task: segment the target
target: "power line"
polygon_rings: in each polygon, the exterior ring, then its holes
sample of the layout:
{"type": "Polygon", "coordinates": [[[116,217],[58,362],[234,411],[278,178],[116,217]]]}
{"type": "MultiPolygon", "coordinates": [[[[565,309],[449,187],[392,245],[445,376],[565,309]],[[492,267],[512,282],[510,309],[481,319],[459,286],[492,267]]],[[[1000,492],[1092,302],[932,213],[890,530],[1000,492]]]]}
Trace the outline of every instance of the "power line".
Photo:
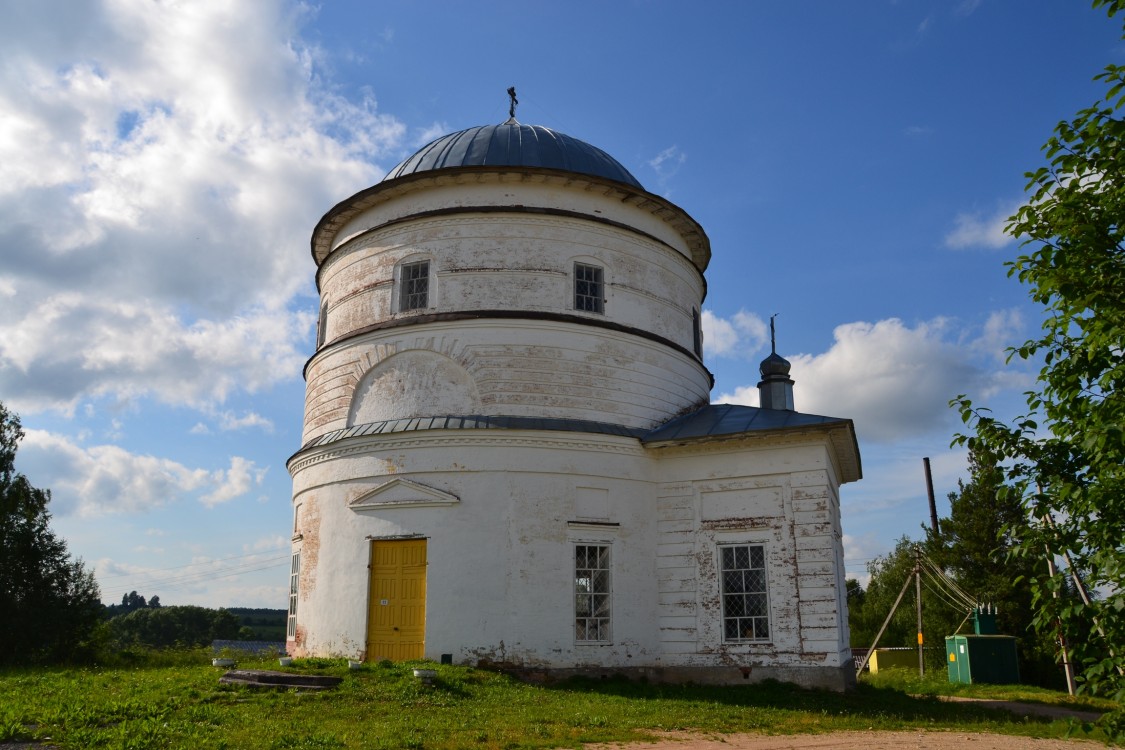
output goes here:
{"type": "MultiPolygon", "coordinates": [[[[163,568],[157,568],[146,571],[148,573],[167,571],[227,561],[257,557],[266,553],[260,552],[255,552],[242,555],[214,559],[203,562],[195,562],[182,565],[163,568]]],[[[135,573],[119,573],[115,574],[98,575],[99,579],[115,578],[139,575],[135,573]]]]}
{"type": "MultiPolygon", "coordinates": [[[[237,565],[194,571],[166,577],[150,577],[142,581],[124,585],[110,587],[102,591],[103,596],[115,597],[119,594],[125,594],[132,590],[142,589],[151,590],[158,589],[163,590],[176,589],[205,580],[234,577],[256,572],[284,567],[289,564],[290,559],[288,554],[282,556],[250,561],[237,565]]],[[[142,572],[138,577],[148,575],[142,572]]],[[[202,565],[207,563],[195,564],[202,565]]]]}

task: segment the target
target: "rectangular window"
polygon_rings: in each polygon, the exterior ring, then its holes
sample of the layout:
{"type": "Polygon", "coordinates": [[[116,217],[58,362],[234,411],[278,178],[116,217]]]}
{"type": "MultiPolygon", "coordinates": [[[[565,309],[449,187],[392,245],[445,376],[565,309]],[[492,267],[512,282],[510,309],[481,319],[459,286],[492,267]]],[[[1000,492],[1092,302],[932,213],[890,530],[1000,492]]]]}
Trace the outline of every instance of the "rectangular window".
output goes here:
{"type": "Polygon", "coordinates": [[[601,267],[579,263],[575,263],[574,309],[578,310],[599,313],[603,313],[604,294],[603,271],[601,267]]]}
{"type": "Polygon", "coordinates": [[[291,572],[288,615],[287,624],[287,637],[291,639],[296,637],[296,625],[297,603],[300,567],[300,552],[296,552],[292,555],[291,562],[291,572]]]}
{"type": "Polygon", "coordinates": [[[316,346],[318,350],[325,342],[327,326],[327,321],[328,305],[325,301],[321,306],[318,321],[316,346]]]}
{"type": "Polygon", "coordinates": [[[693,307],[692,313],[693,321],[693,351],[697,357],[702,358],[703,352],[703,339],[701,325],[701,319],[699,311],[693,307]]]}
{"type": "Polygon", "coordinates": [[[580,545],[575,545],[575,636],[577,641],[594,641],[605,642],[611,640],[610,623],[610,547],[605,545],[580,545]]]}
{"type": "Polygon", "coordinates": [[[761,641],[769,639],[769,614],[764,545],[733,545],[720,547],[724,641],[761,641]]]}
{"type": "Polygon", "coordinates": [[[400,311],[405,311],[428,308],[429,274],[429,260],[401,265],[400,283],[400,311]]]}

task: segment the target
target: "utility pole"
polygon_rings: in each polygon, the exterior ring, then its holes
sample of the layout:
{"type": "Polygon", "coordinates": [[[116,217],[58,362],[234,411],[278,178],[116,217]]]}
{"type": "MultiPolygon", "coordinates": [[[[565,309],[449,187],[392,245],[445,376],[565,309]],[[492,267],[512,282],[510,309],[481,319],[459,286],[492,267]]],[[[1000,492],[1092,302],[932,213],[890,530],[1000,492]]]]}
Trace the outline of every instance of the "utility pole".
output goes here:
{"type": "Polygon", "coordinates": [[[924,677],[924,666],[922,610],[921,583],[921,551],[920,546],[915,545],[915,565],[914,572],[915,576],[916,594],[917,632],[919,677],[924,677]]]}
{"type": "MultiPolygon", "coordinates": [[[[1068,652],[1067,642],[1060,623],[1058,627],[1058,642],[1060,647],[1064,672],[1066,679],[1068,694],[1073,697],[1076,693],[1075,684],[1075,679],[1073,666],[1070,662],[1068,652]]],[[[1056,573],[1053,556],[1048,546],[1047,549],[1047,564],[1050,577],[1054,577],[1056,573]]],[[[1058,592],[1054,590],[1053,594],[1054,598],[1058,599],[1058,592]]]]}
{"type": "Polygon", "coordinates": [[[932,475],[930,461],[929,457],[924,457],[923,459],[928,498],[929,508],[931,520],[931,528],[936,536],[939,532],[939,524],[936,506],[932,475]]]}
{"type": "Polygon", "coordinates": [[[891,609],[875,637],[875,638],[865,657],[857,668],[857,675],[861,673],[870,660],[876,649],[878,643],[883,634],[890,623],[903,597],[908,589],[913,573],[910,573],[906,579],[891,609]]]}

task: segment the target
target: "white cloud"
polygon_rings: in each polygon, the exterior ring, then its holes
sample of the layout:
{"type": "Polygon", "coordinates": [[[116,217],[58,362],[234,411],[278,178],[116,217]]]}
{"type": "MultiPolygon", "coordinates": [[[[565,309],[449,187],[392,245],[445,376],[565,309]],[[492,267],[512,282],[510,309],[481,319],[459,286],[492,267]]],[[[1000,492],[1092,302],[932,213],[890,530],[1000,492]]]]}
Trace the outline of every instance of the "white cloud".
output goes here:
{"type": "Polygon", "coordinates": [[[19,469],[28,476],[34,486],[51,487],[53,515],[89,517],[113,513],[140,513],[185,499],[196,498],[209,506],[244,495],[261,483],[266,470],[257,468],[253,462],[237,456],[231,458],[230,468],[210,471],[202,468],[191,468],[172,460],[131,453],[115,445],[79,446],[63,436],[40,430],[26,430],[18,461],[19,469]]]}
{"type": "Polygon", "coordinates": [[[846,416],[853,418],[861,438],[889,443],[908,435],[921,434],[950,424],[952,413],[948,406],[949,399],[960,393],[975,390],[984,374],[970,362],[964,347],[949,339],[949,322],[941,318],[909,327],[896,318],[872,323],[859,322],[838,326],[834,331],[834,343],[827,352],[816,356],[802,354],[791,358],[793,376],[801,385],[796,398],[798,409],[809,413],[846,416]]]}
{"type": "Polygon", "coordinates": [[[103,557],[93,566],[106,601],[117,601],[125,593],[135,590],[147,596],[158,595],[164,605],[189,602],[193,604],[212,607],[242,606],[284,608],[285,592],[284,575],[279,575],[289,564],[287,542],[284,548],[264,549],[258,553],[234,557],[216,558],[204,555],[193,556],[189,563],[170,568],[135,564],[103,557]],[[261,579],[283,583],[260,583],[261,579]]]}
{"type": "Polygon", "coordinates": [[[994,213],[986,215],[979,212],[957,214],[954,220],[955,228],[945,236],[945,246],[958,249],[977,247],[996,249],[1007,246],[1014,240],[1005,230],[1009,218],[1020,207],[1018,202],[999,207],[994,213]]]}
{"type": "Polygon", "coordinates": [[[223,400],[234,390],[257,391],[286,378],[297,377],[306,355],[298,346],[315,322],[312,311],[283,312],[259,308],[234,317],[186,324],[169,309],[154,308],[142,304],[101,299],[91,293],[73,291],[44,298],[23,312],[23,318],[0,323],[0,381],[9,403],[22,412],[53,408],[71,411],[81,397],[111,396],[124,401],[150,394],[167,403],[192,405],[198,408],[223,400]]]}
{"type": "Polygon", "coordinates": [[[962,17],[967,17],[976,11],[981,4],[982,0],[962,0],[956,7],[954,10],[954,15],[962,17]]]}
{"type": "Polygon", "coordinates": [[[452,131],[449,126],[443,122],[434,122],[428,127],[421,130],[413,140],[415,146],[419,148],[452,131]]]}
{"type": "Polygon", "coordinates": [[[758,316],[741,309],[730,320],[721,318],[709,310],[703,310],[701,317],[705,354],[709,356],[751,356],[768,340],[766,323],[758,316]]]}
{"type": "Polygon", "coordinates": [[[701,326],[703,334],[703,341],[705,354],[711,356],[722,356],[736,350],[739,338],[738,333],[731,322],[717,316],[709,310],[703,310],[701,317],[701,326]]]}
{"type": "Polygon", "coordinates": [[[757,315],[741,309],[733,318],[734,325],[742,338],[747,354],[752,354],[769,341],[767,324],[757,315]]]}
{"type": "Polygon", "coordinates": [[[243,551],[248,553],[281,550],[289,550],[291,546],[291,540],[279,535],[258,538],[251,545],[244,545],[243,551]]]}
{"type": "Polygon", "coordinates": [[[736,387],[733,392],[723,393],[712,399],[712,403],[722,403],[743,405],[755,407],[759,405],[759,393],[756,385],[746,385],[736,387]]]}
{"type": "Polygon", "coordinates": [[[911,125],[904,130],[904,134],[910,137],[922,137],[932,135],[934,131],[933,127],[915,125],[911,125]]]}
{"type": "Polygon", "coordinates": [[[990,357],[1000,363],[1006,361],[1008,348],[1022,343],[1023,339],[1024,323],[1022,313],[1017,309],[1013,308],[1007,310],[995,311],[990,314],[979,337],[972,342],[974,349],[983,355],[990,357]]]}
{"type": "MultiPolygon", "coordinates": [[[[834,331],[834,344],[822,355],[800,354],[786,357],[792,362],[796,408],[799,412],[852,418],[861,441],[889,442],[950,427],[954,415],[947,402],[959,393],[978,392],[989,384],[988,375],[971,361],[972,346],[957,341],[948,321],[940,318],[911,327],[894,318],[873,323],[859,322],[838,326],[834,331]]],[[[714,402],[758,405],[755,385],[745,385],[718,396],[714,402]]]]}
{"type": "Polygon", "coordinates": [[[679,169],[686,161],[687,157],[677,146],[673,145],[665,149],[647,163],[656,174],[658,183],[663,187],[675,176],[679,169]]]}
{"type": "Polygon", "coordinates": [[[216,486],[213,491],[201,497],[203,504],[209,507],[246,495],[253,487],[261,485],[266,473],[267,469],[258,469],[253,462],[241,457],[233,456],[228,470],[217,470],[211,474],[212,484],[216,486]]]}
{"type": "Polygon", "coordinates": [[[865,589],[869,582],[870,575],[867,571],[867,564],[876,557],[885,553],[887,540],[880,540],[876,533],[869,531],[859,536],[855,536],[845,533],[842,538],[846,576],[850,578],[855,578],[865,589]]]}
{"type": "Polygon", "coordinates": [[[236,417],[232,412],[223,412],[220,416],[220,429],[224,431],[230,431],[241,430],[253,427],[257,427],[268,433],[272,433],[274,428],[272,421],[254,412],[248,412],[240,417],[236,417]]]}
{"type": "Polygon", "coordinates": [[[71,7],[49,2],[21,4],[8,15],[0,34],[6,60],[0,77],[0,159],[0,241],[7,261],[0,291],[0,389],[9,405],[26,413],[46,409],[71,410],[82,398],[110,394],[122,401],[149,394],[170,403],[212,407],[237,389],[253,390],[299,374],[314,316],[302,296],[311,292],[307,233],[320,214],[342,196],[373,183],[380,173],[372,161],[394,158],[406,134],[403,124],[379,112],[372,96],[353,104],[322,85],[317,71],[322,52],[299,41],[297,33],[305,8],[275,0],[249,4],[206,0],[185,4],[104,0],[71,7]]]}

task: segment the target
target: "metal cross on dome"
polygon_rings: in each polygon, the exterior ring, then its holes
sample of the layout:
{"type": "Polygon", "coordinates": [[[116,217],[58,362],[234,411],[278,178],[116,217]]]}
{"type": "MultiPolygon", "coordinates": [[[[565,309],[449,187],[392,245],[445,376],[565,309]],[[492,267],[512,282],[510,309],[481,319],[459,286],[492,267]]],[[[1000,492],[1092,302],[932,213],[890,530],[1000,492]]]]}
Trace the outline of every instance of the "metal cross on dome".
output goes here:
{"type": "Polygon", "coordinates": [[[510,117],[514,119],[515,115],[515,109],[519,102],[516,95],[516,90],[514,86],[507,88],[507,92],[510,98],[510,109],[509,111],[510,117]]]}

